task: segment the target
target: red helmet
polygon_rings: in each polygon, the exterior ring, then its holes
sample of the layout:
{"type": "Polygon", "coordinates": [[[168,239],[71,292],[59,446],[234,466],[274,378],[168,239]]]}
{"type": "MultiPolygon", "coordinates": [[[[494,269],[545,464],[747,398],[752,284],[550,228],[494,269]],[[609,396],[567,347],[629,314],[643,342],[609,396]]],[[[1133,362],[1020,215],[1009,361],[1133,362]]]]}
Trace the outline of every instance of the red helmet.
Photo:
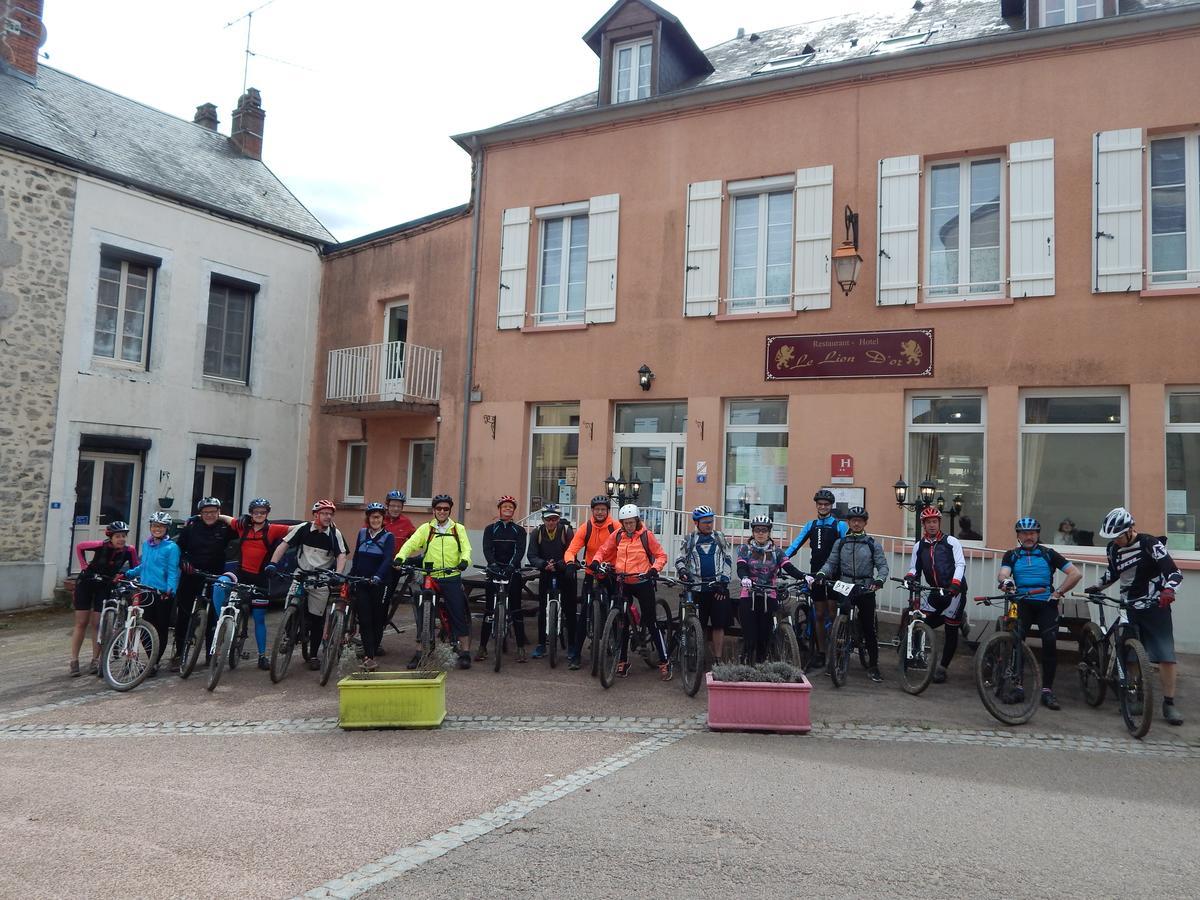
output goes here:
{"type": "Polygon", "coordinates": [[[312,512],[315,514],[323,509],[327,509],[332,512],[336,512],[336,506],[332,501],[325,499],[315,501],[312,507],[312,512]]]}
{"type": "Polygon", "coordinates": [[[920,520],[923,522],[930,519],[940,519],[943,513],[935,506],[925,506],[920,513],[920,520]]]}
{"type": "Polygon", "coordinates": [[[497,501],[497,508],[503,504],[508,503],[512,504],[514,511],[518,504],[514,496],[508,495],[502,495],[497,501]]]}

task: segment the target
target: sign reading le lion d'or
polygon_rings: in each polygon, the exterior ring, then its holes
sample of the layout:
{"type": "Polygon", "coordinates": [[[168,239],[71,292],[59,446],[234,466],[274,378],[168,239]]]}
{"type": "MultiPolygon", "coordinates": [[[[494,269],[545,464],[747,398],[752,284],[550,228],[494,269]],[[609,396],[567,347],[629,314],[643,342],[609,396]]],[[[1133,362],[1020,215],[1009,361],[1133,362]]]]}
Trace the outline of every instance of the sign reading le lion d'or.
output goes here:
{"type": "Polygon", "coordinates": [[[766,340],[765,380],[885,377],[917,377],[933,375],[933,329],[820,334],[768,336],[766,340]]]}

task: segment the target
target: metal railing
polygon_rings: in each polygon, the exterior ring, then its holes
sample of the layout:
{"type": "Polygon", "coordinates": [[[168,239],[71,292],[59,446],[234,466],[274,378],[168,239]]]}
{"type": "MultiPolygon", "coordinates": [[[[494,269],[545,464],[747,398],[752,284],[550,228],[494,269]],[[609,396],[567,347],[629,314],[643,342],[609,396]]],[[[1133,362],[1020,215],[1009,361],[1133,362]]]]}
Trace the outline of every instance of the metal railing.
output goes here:
{"type": "Polygon", "coordinates": [[[442,351],[405,342],[398,341],[329,350],[326,395],[326,400],[360,403],[392,400],[397,401],[438,402],[440,398],[442,351]]]}

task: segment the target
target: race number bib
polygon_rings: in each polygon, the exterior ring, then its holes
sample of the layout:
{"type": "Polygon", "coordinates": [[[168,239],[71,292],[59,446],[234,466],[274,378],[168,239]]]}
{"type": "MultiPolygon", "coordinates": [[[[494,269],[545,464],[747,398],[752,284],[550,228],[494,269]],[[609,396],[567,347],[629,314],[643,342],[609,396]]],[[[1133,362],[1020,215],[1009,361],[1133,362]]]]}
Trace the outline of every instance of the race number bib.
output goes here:
{"type": "Polygon", "coordinates": [[[834,583],[833,588],[834,591],[844,596],[849,597],[852,592],[853,592],[855,585],[852,583],[839,580],[834,583]]]}

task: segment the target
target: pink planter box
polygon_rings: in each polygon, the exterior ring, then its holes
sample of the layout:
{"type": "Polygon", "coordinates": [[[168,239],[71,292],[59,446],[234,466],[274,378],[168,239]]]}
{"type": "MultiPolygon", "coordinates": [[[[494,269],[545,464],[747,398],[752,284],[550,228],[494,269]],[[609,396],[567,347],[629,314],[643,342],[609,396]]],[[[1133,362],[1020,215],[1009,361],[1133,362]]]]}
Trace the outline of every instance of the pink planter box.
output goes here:
{"type": "Polygon", "coordinates": [[[709,672],[706,676],[708,703],[708,727],[713,730],[775,731],[805,733],[812,731],[809,707],[811,684],[806,677],[801,683],[714,682],[709,672]]]}

